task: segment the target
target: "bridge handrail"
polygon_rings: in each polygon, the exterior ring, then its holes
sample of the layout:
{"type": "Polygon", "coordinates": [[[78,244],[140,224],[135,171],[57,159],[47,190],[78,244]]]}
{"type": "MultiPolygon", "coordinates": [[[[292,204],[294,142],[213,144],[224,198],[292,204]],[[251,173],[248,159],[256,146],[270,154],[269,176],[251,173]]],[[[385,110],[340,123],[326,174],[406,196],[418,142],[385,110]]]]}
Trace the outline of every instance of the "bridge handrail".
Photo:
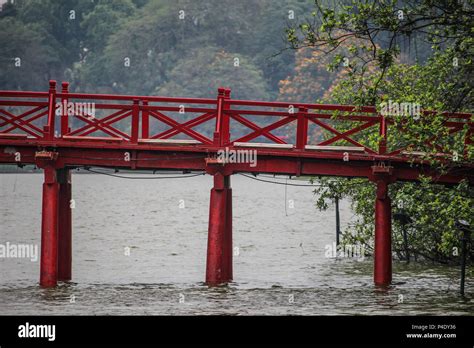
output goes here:
{"type": "MultiPolygon", "coordinates": [[[[270,101],[257,101],[234,99],[225,100],[227,105],[284,108],[292,107],[297,108],[305,108],[309,110],[341,111],[348,112],[371,113],[379,115],[376,107],[372,106],[339,105],[290,102],[270,101]]],[[[109,100],[123,100],[132,101],[139,98],[140,101],[170,103],[203,104],[217,105],[217,99],[203,98],[169,97],[163,96],[124,95],[106,94],[57,92],[55,97],[59,98],[109,100]]],[[[14,98],[48,98],[49,92],[27,91],[0,90],[0,97],[14,98]]],[[[285,112],[277,112],[261,110],[248,110],[230,109],[229,112],[240,112],[246,114],[259,114],[263,111],[262,115],[275,115],[282,116],[285,112]]],[[[463,112],[443,112],[439,114],[450,118],[454,118],[470,120],[474,114],[463,112]]],[[[438,112],[431,110],[422,110],[423,115],[438,114],[438,112]]],[[[317,114],[309,112],[308,114],[323,116],[323,114],[317,114]]]]}
{"type": "MultiPolygon", "coordinates": [[[[232,99],[226,102],[231,105],[248,106],[270,107],[279,108],[285,108],[294,107],[295,109],[300,108],[305,108],[309,110],[318,110],[337,111],[352,112],[380,114],[374,106],[366,106],[344,105],[322,104],[303,103],[291,102],[283,102],[277,101],[273,102],[261,101],[255,101],[232,99]]],[[[446,111],[439,114],[451,118],[455,118],[468,119],[472,118],[473,114],[464,112],[448,112],[446,111]]],[[[422,110],[423,115],[438,114],[438,111],[428,110],[422,110]]],[[[255,112],[259,112],[256,109],[255,112]]]]}
{"type": "Polygon", "coordinates": [[[321,110],[336,111],[334,110],[343,111],[355,112],[372,113],[377,113],[376,108],[371,106],[364,106],[360,107],[351,105],[343,105],[321,104],[300,103],[294,102],[284,102],[276,101],[272,102],[268,101],[254,101],[244,100],[232,99],[227,102],[231,105],[250,106],[270,107],[281,108],[288,108],[292,107],[297,108],[305,108],[309,110],[321,110]]]}
{"type": "MultiPolygon", "coordinates": [[[[319,145],[327,146],[341,140],[346,140],[354,145],[363,147],[369,153],[387,154],[387,134],[388,126],[394,124],[395,120],[381,114],[375,106],[364,106],[268,101],[230,99],[230,89],[219,88],[217,98],[187,98],[159,96],[144,96],[86,93],[72,93],[68,91],[69,83],[63,82],[61,91],[56,91],[56,82],[51,80],[49,92],[25,91],[0,91],[0,98],[0,105],[9,106],[36,106],[35,110],[25,112],[19,116],[15,116],[3,110],[0,114],[0,125],[8,127],[1,135],[16,129],[22,130],[36,137],[51,140],[73,134],[86,135],[96,131],[102,131],[113,137],[115,133],[124,140],[136,143],[140,137],[141,128],[141,139],[167,139],[181,132],[205,144],[211,144],[219,146],[226,146],[234,142],[248,142],[263,135],[275,143],[286,144],[283,138],[272,135],[272,131],[296,121],[295,149],[305,150],[308,140],[308,125],[313,123],[332,134],[332,138],[322,141],[319,145]],[[56,109],[59,102],[81,99],[100,102],[94,104],[97,109],[119,110],[106,118],[106,123],[99,122],[95,125],[91,123],[71,132],[68,118],[61,118],[60,132],[56,135],[56,109]],[[362,145],[352,137],[356,133],[373,126],[378,126],[380,138],[378,149],[370,149],[362,145]],[[197,118],[182,123],[174,120],[159,111],[178,112],[184,105],[187,113],[202,113],[197,118]],[[230,121],[232,118],[251,130],[252,132],[231,141],[230,121]],[[215,117],[215,127],[213,139],[208,138],[191,128],[208,121],[215,117]],[[151,118],[156,118],[161,122],[172,126],[171,130],[150,136],[149,125],[151,118]],[[356,124],[351,130],[340,131],[331,124],[322,120],[334,119],[361,122],[366,124],[356,124]],[[280,117],[278,121],[263,127],[243,117],[245,115],[280,117]],[[42,130],[33,124],[31,120],[44,116],[44,110],[38,117],[33,114],[47,106],[47,118],[42,130]],[[131,121],[130,135],[111,125],[128,117],[131,121]],[[131,103],[107,103],[107,101],[127,101],[131,103]],[[45,100],[18,100],[23,99],[41,98],[45,100]]],[[[438,112],[430,110],[421,110],[423,115],[443,115],[447,119],[442,123],[452,128],[453,133],[468,124],[469,129],[465,140],[467,145],[472,143],[471,136],[474,132],[473,114],[464,112],[438,112]]],[[[401,120],[401,126],[407,121],[401,120]]]]}
{"type": "Polygon", "coordinates": [[[14,97],[19,98],[48,98],[49,93],[47,92],[27,91],[20,91],[4,90],[0,90],[0,97],[5,97],[10,98],[14,97]]]}
{"type": "Polygon", "coordinates": [[[218,103],[215,99],[199,98],[182,98],[176,97],[154,96],[144,96],[122,95],[105,94],[77,93],[62,93],[62,92],[55,95],[60,98],[83,99],[113,100],[125,100],[132,101],[137,99],[141,101],[145,100],[149,102],[175,103],[198,104],[209,104],[214,105],[218,103]]]}

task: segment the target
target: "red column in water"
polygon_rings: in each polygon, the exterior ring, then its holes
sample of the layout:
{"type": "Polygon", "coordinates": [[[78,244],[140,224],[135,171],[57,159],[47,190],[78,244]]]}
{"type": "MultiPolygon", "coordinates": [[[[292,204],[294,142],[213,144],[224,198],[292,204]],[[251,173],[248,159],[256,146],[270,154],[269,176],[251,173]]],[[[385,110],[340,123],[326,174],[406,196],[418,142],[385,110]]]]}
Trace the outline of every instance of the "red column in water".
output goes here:
{"type": "Polygon", "coordinates": [[[224,254],[225,260],[225,268],[227,272],[227,277],[228,281],[232,281],[233,277],[233,254],[232,231],[232,191],[230,183],[231,175],[224,177],[226,189],[226,216],[225,237],[224,241],[225,245],[225,250],[224,254]]]}
{"type": "Polygon", "coordinates": [[[209,285],[217,285],[231,281],[233,276],[232,271],[232,196],[230,185],[230,176],[225,176],[219,172],[214,175],[214,186],[211,190],[208,237],[207,263],[206,266],[206,283],[209,285]]]}
{"type": "Polygon", "coordinates": [[[388,182],[385,180],[380,180],[376,181],[377,187],[375,209],[375,237],[374,260],[374,281],[375,285],[386,286],[390,284],[392,280],[392,262],[391,239],[391,201],[388,194],[388,182]]]}
{"type": "Polygon", "coordinates": [[[53,287],[57,285],[58,265],[58,198],[59,186],[56,175],[56,169],[52,166],[48,165],[44,167],[44,179],[42,205],[42,221],[41,244],[40,283],[41,287],[53,287]]]}
{"type": "Polygon", "coordinates": [[[71,280],[72,262],[72,220],[71,203],[72,195],[71,174],[70,169],[65,168],[58,170],[59,191],[58,224],[58,280],[65,281],[71,280]]]}

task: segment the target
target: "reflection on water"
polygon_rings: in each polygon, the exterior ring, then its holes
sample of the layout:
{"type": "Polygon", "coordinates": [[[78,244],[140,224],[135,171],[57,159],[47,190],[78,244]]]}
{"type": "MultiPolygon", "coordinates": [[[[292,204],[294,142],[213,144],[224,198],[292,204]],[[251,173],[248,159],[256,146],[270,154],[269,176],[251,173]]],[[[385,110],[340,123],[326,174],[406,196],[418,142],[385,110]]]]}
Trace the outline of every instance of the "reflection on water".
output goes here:
{"type": "MultiPolygon", "coordinates": [[[[468,270],[465,298],[458,295],[459,270],[455,267],[396,262],[394,266],[394,285],[387,289],[376,289],[372,283],[372,260],[335,259],[325,258],[325,246],[334,242],[334,211],[318,212],[314,207],[314,197],[309,187],[287,187],[285,210],[285,187],[258,182],[238,175],[233,176],[234,246],[238,248],[238,255],[234,257],[234,282],[224,287],[208,288],[204,283],[210,176],[175,180],[128,180],[96,175],[73,175],[73,193],[76,204],[73,213],[73,283],[61,283],[55,290],[38,288],[39,264],[25,259],[0,259],[0,300],[3,314],[96,314],[159,315],[212,314],[245,315],[263,314],[274,315],[403,314],[474,314],[472,269],[468,270]],[[130,249],[130,256],[125,255],[125,247],[130,249]]],[[[1,174],[0,179],[0,243],[39,243],[40,237],[42,176],[37,174],[1,174]]],[[[340,212],[343,226],[350,222],[352,214],[346,201],[342,203],[340,212]]]]}

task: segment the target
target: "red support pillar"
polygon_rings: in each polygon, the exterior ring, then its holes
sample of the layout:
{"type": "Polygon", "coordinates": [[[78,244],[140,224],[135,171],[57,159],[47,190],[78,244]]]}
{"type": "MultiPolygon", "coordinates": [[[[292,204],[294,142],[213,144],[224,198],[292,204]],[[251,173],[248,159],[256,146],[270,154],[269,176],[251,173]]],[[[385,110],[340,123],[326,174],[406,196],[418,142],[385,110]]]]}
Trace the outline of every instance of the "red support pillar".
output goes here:
{"type": "Polygon", "coordinates": [[[58,170],[59,194],[58,219],[58,280],[65,281],[71,280],[72,266],[72,219],[71,202],[72,196],[71,173],[70,169],[65,168],[58,170]]]}
{"type": "Polygon", "coordinates": [[[57,285],[58,269],[58,199],[59,185],[57,181],[56,172],[55,168],[48,164],[44,169],[43,199],[42,200],[42,221],[41,244],[40,285],[43,287],[53,287],[57,285]]]}
{"type": "Polygon", "coordinates": [[[226,217],[225,240],[225,260],[228,273],[228,278],[230,282],[233,278],[233,253],[232,230],[232,190],[230,184],[230,176],[226,176],[224,179],[228,181],[226,191],[227,191],[226,198],[226,217]]]}
{"type": "Polygon", "coordinates": [[[206,283],[209,285],[216,285],[226,283],[232,280],[233,277],[232,270],[232,192],[230,186],[230,176],[217,173],[214,176],[214,186],[211,191],[209,221],[207,258],[206,271],[206,283]]]}
{"type": "Polygon", "coordinates": [[[377,189],[376,191],[375,214],[375,235],[374,258],[374,284],[380,286],[388,286],[392,280],[392,263],[391,240],[391,201],[388,192],[388,180],[376,180],[377,189]]]}

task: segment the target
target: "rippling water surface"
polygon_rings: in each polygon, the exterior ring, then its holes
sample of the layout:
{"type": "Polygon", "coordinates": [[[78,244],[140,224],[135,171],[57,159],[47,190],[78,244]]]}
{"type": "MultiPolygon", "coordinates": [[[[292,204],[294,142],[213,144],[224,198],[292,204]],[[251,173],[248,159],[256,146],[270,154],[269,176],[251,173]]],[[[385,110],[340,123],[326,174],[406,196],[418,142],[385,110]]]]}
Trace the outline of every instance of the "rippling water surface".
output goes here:
{"type": "MultiPolygon", "coordinates": [[[[73,178],[73,195],[76,203],[73,212],[73,283],[61,283],[56,289],[42,289],[38,287],[39,263],[24,259],[0,258],[0,296],[1,314],[40,314],[185,315],[190,314],[277,315],[405,314],[472,315],[474,311],[472,268],[468,273],[466,298],[458,296],[459,268],[447,266],[394,263],[394,285],[384,291],[372,285],[372,260],[334,259],[325,257],[325,246],[335,241],[334,210],[319,213],[314,207],[314,197],[309,187],[287,187],[285,210],[285,186],[262,183],[237,175],[232,177],[234,217],[233,221],[234,247],[238,247],[239,255],[234,257],[234,282],[225,287],[209,288],[204,285],[209,197],[211,178],[207,176],[175,180],[129,180],[97,175],[75,174],[73,178]],[[126,256],[124,251],[128,246],[131,255],[126,256]]],[[[42,174],[0,174],[0,242],[39,244],[40,240],[42,174]]],[[[354,217],[346,201],[341,207],[341,219],[344,228],[354,217]]]]}

